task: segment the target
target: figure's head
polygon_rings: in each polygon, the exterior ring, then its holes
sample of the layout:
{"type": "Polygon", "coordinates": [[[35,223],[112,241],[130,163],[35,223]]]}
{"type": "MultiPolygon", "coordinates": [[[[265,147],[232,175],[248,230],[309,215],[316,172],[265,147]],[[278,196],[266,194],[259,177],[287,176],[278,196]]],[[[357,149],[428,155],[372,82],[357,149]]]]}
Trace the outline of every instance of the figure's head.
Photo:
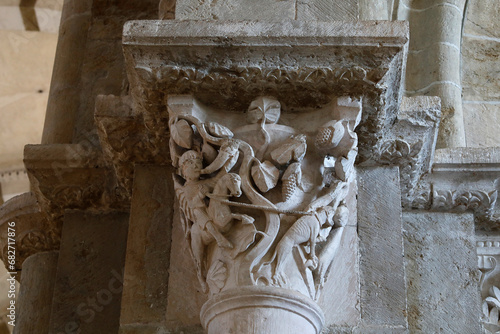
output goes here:
{"type": "Polygon", "coordinates": [[[333,226],[333,219],[335,214],[335,210],[332,207],[328,206],[324,206],[326,207],[322,207],[321,210],[324,211],[325,215],[326,215],[326,219],[325,223],[326,223],[331,226],[333,226]]]}
{"type": "Polygon", "coordinates": [[[203,167],[202,161],[203,161],[202,155],[200,153],[193,150],[189,150],[182,155],[179,160],[179,166],[182,176],[187,180],[194,180],[199,178],[201,174],[201,171],[203,167]]]}
{"type": "Polygon", "coordinates": [[[334,218],[335,225],[341,227],[347,225],[349,217],[349,210],[346,205],[342,202],[337,209],[334,218]]]}

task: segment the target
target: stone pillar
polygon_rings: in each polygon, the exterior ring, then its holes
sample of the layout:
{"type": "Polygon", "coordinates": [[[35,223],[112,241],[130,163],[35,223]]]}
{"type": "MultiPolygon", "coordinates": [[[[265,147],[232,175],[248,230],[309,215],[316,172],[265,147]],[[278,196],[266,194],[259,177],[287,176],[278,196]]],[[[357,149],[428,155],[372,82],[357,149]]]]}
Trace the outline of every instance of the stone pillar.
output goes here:
{"type": "Polygon", "coordinates": [[[373,167],[358,169],[358,232],[360,240],[360,274],[361,294],[360,298],[361,318],[361,324],[355,333],[407,333],[407,318],[406,287],[403,257],[403,235],[401,215],[401,198],[399,172],[398,167],[373,167]]]}
{"type": "Polygon", "coordinates": [[[84,333],[117,333],[119,328],[119,320],[121,300],[123,285],[123,272],[129,215],[124,213],[92,214],[81,212],[65,213],[62,236],[54,288],[49,334],[68,333],[80,331],[84,333]]]}
{"type": "Polygon", "coordinates": [[[19,306],[14,334],[49,333],[49,326],[57,266],[58,252],[53,250],[52,252],[43,252],[37,253],[27,258],[23,264],[20,291],[17,303],[19,306]]]}
{"type": "MultiPolygon", "coordinates": [[[[397,95],[401,77],[400,66],[407,40],[404,23],[323,23],[288,21],[280,25],[262,22],[245,22],[135,21],[124,28],[124,49],[128,67],[134,110],[155,125],[168,123],[170,131],[170,156],[174,170],[174,187],[179,206],[173,222],[173,237],[167,313],[167,318],[177,322],[171,330],[182,330],[197,323],[196,297],[206,292],[205,302],[200,311],[202,325],[210,334],[230,330],[246,333],[301,331],[305,333],[319,333],[325,325],[331,330],[356,326],[359,320],[356,264],[357,242],[354,234],[356,223],[356,180],[354,164],[358,151],[358,136],[354,131],[361,120],[361,100],[351,96],[362,91],[378,102],[397,95]],[[375,61],[358,64],[358,50],[364,50],[375,61]],[[384,58],[371,51],[375,41],[381,42],[384,58]],[[167,98],[168,120],[164,119],[163,98],[167,98]],[[365,64],[378,64],[376,69],[365,64]],[[331,94],[344,94],[333,99],[331,94]]],[[[385,122],[395,116],[389,106],[399,101],[393,101],[364,110],[364,118],[385,122]]],[[[386,185],[391,191],[391,205],[401,200],[397,178],[386,185]]],[[[395,320],[376,324],[404,328],[404,321],[395,320]]],[[[399,220],[395,219],[381,234],[391,229],[399,220]]],[[[361,132],[377,130],[366,126],[361,132]]]]}
{"type": "Polygon", "coordinates": [[[170,246],[172,239],[172,224],[174,205],[174,198],[171,192],[173,187],[171,175],[173,169],[168,166],[138,165],[135,169],[133,194],[132,198],[126,255],[124,279],[124,288],[122,296],[120,320],[120,333],[125,334],[139,333],[141,331],[165,329],[166,325],[168,284],[171,253],[170,246]]]}
{"type": "Polygon", "coordinates": [[[110,2],[95,0],[66,0],[63,10],[57,50],[43,135],[41,144],[64,143],[80,143],[91,147],[99,145],[94,119],[95,100],[98,94],[109,94],[120,95],[126,92],[128,83],[124,69],[124,61],[121,50],[121,37],[123,24],[128,20],[141,19],[158,19],[158,10],[159,0],[121,0],[110,2]]]}
{"type": "Polygon", "coordinates": [[[0,248],[2,252],[2,259],[11,277],[21,281],[20,291],[9,292],[9,299],[13,300],[17,297],[15,307],[16,325],[14,329],[16,334],[41,333],[47,333],[51,312],[51,303],[54,289],[55,275],[57,263],[59,243],[57,228],[53,223],[48,221],[47,216],[40,211],[39,205],[33,193],[25,193],[5,202],[0,208],[0,248]]]}
{"type": "Polygon", "coordinates": [[[410,40],[405,89],[408,96],[426,95],[440,97],[442,106],[442,117],[437,144],[437,148],[456,147],[465,147],[465,136],[462,106],[461,67],[461,37],[465,0],[455,1],[451,3],[447,1],[424,1],[400,0],[398,8],[397,19],[410,21],[410,40]]]}
{"type": "Polygon", "coordinates": [[[42,139],[42,144],[61,143],[72,143],[74,127],[69,125],[74,124],[80,100],[79,94],[82,65],[85,57],[85,53],[87,42],[87,37],[91,20],[91,15],[92,0],[66,0],[62,13],[56,57],[54,65],[49,98],[42,139]]]}

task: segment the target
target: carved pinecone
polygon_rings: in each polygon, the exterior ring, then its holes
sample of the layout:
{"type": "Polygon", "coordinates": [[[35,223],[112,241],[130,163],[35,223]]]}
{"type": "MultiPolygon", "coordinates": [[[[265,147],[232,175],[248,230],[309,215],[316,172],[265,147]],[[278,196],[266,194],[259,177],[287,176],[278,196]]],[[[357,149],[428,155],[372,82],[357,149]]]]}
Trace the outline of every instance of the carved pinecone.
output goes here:
{"type": "Polygon", "coordinates": [[[333,130],[331,127],[322,127],[324,128],[320,128],[315,140],[315,145],[318,147],[322,147],[328,145],[330,141],[332,136],[333,130]]]}
{"type": "Polygon", "coordinates": [[[297,162],[290,165],[287,169],[283,175],[282,180],[282,196],[284,201],[287,201],[293,197],[300,183],[302,178],[302,174],[301,170],[300,163],[297,162]]]}
{"type": "Polygon", "coordinates": [[[286,201],[293,197],[297,188],[298,182],[297,175],[292,175],[289,179],[285,180],[283,180],[282,185],[282,192],[283,200],[286,201]]]}

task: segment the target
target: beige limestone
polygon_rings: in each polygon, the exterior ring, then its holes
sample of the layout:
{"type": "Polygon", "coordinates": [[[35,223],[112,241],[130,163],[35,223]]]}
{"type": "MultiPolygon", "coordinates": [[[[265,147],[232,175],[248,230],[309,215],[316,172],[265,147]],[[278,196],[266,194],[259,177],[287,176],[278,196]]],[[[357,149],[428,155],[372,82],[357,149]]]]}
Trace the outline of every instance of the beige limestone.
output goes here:
{"type": "Polygon", "coordinates": [[[483,1],[471,0],[468,4],[464,20],[462,48],[462,77],[465,127],[466,131],[466,146],[471,147],[500,147],[500,140],[498,134],[498,116],[500,112],[500,90],[499,81],[500,71],[498,65],[498,59],[500,55],[500,26],[497,18],[500,14],[500,8],[496,1],[488,0],[483,1]]]}
{"type": "Polygon", "coordinates": [[[46,107],[52,66],[54,60],[57,35],[37,32],[15,31],[0,30],[0,43],[2,47],[0,51],[0,79],[2,83],[0,87],[0,171],[15,169],[22,166],[23,148],[26,143],[40,143],[43,124],[43,115],[46,107]]]}
{"type": "Polygon", "coordinates": [[[167,313],[167,296],[169,284],[169,271],[171,254],[170,250],[172,222],[174,198],[170,195],[172,169],[164,166],[137,165],[135,171],[134,184],[127,244],[127,253],[125,262],[124,285],[120,318],[120,333],[129,333],[134,330],[147,331],[155,331],[165,327],[165,320],[167,313]],[[161,179],[165,182],[157,182],[161,179]]]}
{"type": "Polygon", "coordinates": [[[442,117],[437,147],[460,147],[465,146],[465,140],[461,96],[460,67],[460,39],[465,0],[449,2],[443,1],[421,1],[403,0],[398,2],[398,9],[397,18],[410,21],[410,43],[405,88],[406,94],[410,96],[420,95],[439,96],[442,102],[442,117]]]}
{"type": "Polygon", "coordinates": [[[464,112],[466,136],[466,141],[467,147],[500,147],[500,138],[498,125],[500,122],[500,103],[496,104],[483,102],[468,103],[464,102],[464,112]]]}
{"type": "Polygon", "coordinates": [[[399,189],[399,171],[397,167],[375,167],[373,168],[359,168],[358,173],[358,226],[360,254],[360,282],[361,288],[360,301],[361,321],[360,332],[364,334],[364,327],[377,326],[376,334],[382,332],[380,328],[386,326],[398,326],[400,331],[407,329],[406,308],[406,287],[403,260],[403,238],[400,203],[401,195],[399,189]]]}
{"type": "Polygon", "coordinates": [[[406,273],[406,278],[408,289],[408,318],[410,332],[416,334],[439,333],[480,333],[480,301],[478,288],[479,282],[479,271],[477,267],[477,261],[473,218],[472,214],[428,213],[404,213],[403,218],[406,273]]]}

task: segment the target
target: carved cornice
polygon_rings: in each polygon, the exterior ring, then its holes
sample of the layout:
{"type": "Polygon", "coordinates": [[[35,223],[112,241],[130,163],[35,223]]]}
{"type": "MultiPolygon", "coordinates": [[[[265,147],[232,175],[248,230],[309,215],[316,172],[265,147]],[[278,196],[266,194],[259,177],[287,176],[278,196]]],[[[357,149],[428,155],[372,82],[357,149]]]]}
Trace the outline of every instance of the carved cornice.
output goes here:
{"type": "MultiPolygon", "coordinates": [[[[278,25],[264,22],[136,21],[125,24],[123,40],[131,91],[138,113],[142,114],[146,125],[167,117],[164,102],[167,94],[193,94],[196,99],[211,107],[243,112],[253,99],[259,96],[274,96],[282,102],[285,113],[324,107],[335,96],[363,97],[363,114],[361,123],[357,131],[361,147],[377,147],[385,136],[385,131],[394,124],[401,100],[399,88],[408,39],[408,26],[402,22],[283,22],[278,25]]],[[[370,159],[371,150],[360,150],[360,161],[370,159]]]]}
{"type": "Polygon", "coordinates": [[[27,193],[17,196],[6,202],[0,208],[0,247],[2,260],[9,272],[17,271],[21,270],[24,260],[30,256],[39,252],[55,250],[59,249],[60,239],[60,226],[55,222],[49,220],[46,214],[40,211],[39,203],[33,193],[27,193]],[[9,255],[15,257],[15,264],[9,263],[9,255]]]}

